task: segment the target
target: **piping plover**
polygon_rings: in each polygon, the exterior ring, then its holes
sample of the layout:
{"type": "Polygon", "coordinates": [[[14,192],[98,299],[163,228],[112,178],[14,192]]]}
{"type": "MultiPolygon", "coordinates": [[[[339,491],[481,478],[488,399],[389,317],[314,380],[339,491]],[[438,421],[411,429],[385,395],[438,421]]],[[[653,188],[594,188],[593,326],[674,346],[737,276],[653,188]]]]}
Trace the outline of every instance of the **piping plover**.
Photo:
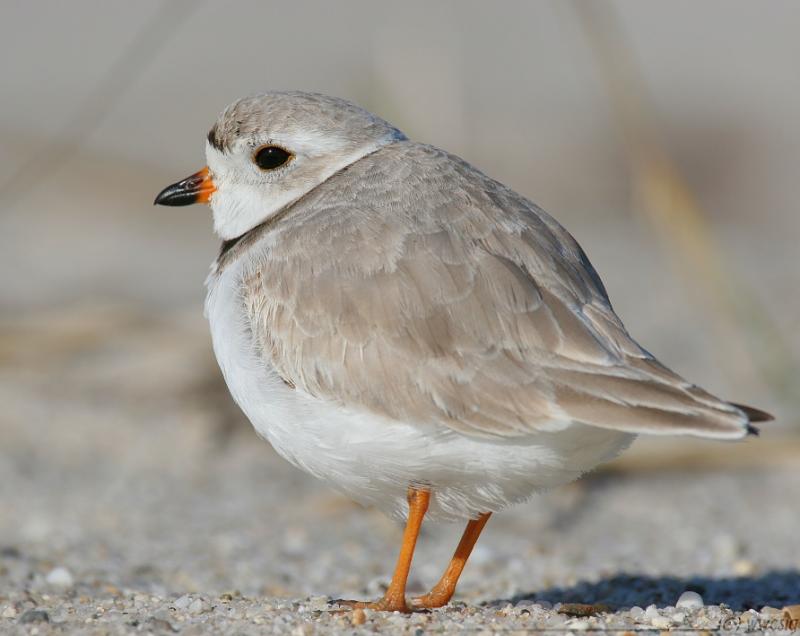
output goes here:
{"type": "Polygon", "coordinates": [[[208,202],[223,246],[207,280],[206,310],[217,360],[233,397],[257,430],[284,458],[357,500],[407,520],[402,547],[390,586],[381,601],[354,605],[389,610],[442,606],[449,601],[467,559],[490,514],[541,491],[571,481],[625,449],[637,434],[686,435],[734,441],[756,431],[750,423],[772,419],[764,412],[716,398],[665,367],[631,338],[614,312],[600,278],[574,237],[535,204],[446,151],[410,140],[394,126],[345,100],[300,92],[273,92],[237,101],[222,112],[206,138],[207,168],[161,191],[155,202],[166,206],[208,202]],[[419,529],[424,516],[470,520],[447,571],[430,593],[406,603],[405,585],[419,529]]]}

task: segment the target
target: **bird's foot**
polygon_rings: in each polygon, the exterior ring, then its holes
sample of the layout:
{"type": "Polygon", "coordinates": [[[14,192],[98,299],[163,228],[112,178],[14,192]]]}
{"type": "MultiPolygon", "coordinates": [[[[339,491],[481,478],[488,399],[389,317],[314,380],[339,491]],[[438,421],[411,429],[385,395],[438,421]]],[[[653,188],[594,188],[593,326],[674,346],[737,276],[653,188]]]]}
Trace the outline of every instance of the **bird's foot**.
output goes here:
{"type": "Polygon", "coordinates": [[[432,591],[424,595],[417,597],[413,597],[410,602],[411,606],[414,610],[430,609],[434,609],[442,607],[448,604],[453,594],[444,593],[433,590],[432,591]]]}
{"type": "Polygon", "coordinates": [[[361,601],[338,599],[331,601],[331,605],[337,605],[342,608],[351,609],[368,609],[376,611],[411,613],[412,609],[408,605],[404,597],[385,596],[375,601],[361,601]]]}

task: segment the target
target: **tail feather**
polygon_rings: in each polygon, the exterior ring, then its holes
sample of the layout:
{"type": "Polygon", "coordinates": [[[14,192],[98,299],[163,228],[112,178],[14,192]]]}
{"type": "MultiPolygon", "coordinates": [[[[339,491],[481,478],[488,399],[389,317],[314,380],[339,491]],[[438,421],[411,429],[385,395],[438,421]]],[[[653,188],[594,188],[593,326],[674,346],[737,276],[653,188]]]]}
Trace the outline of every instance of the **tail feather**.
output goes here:
{"type": "Polygon", "coordinates": [[[749,420],[747,427],[747,433],[750,435],[758,436],[760,432],[758,428],[752,425],[753,422],[765,422],[774,420],[774,416],[764,411],[749,406],[736,403],[730,403],[735,407],[745,413],[749,420]]]}
{"type": "Polygon", "coordinates": [[[730,403],[735,407],[744,412],[748,417],[750,422],[763,422],[775,420],[774,416],[764,411],[749,406],[736,403],[730,403]]]}

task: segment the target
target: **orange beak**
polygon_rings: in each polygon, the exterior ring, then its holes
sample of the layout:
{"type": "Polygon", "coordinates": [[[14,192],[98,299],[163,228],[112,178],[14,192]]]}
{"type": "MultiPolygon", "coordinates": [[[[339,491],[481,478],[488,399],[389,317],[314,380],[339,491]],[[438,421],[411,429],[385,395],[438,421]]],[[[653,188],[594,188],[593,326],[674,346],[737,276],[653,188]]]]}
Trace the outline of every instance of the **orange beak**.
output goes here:
{"type": "Polygon", "coordinates": [[[210,175],[208,167],[204,167],[203,169],[182,180],[167,187],[158,194],[154,202],[156,205],[179,206],[190,205],[196,203],[208,203],[212,194],[216,191],[216,187],[210,175]]]}

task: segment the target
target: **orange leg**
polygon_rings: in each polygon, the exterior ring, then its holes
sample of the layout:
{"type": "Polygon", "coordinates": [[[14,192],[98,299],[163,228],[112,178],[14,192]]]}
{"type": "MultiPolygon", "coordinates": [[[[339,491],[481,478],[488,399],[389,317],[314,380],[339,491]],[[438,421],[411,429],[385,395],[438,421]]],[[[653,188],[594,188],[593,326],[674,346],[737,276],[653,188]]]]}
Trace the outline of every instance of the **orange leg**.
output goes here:
{"type": "Polygon", "coordinates": [[[337,600],[333,603],[355,608],[365,608],[384,611],[397,611],[406,613],[411,611],[406,603],[405,590],[417,539],[420,531],[424,516],[428,508],[430,497],[430,491],[410,487],[408,491],[409,512],[400,552],[391,582],[382,599],[372,602],[365,602],[337,600]]]}
{"type": "Polygon", "coordinates": [[[491,514],[492,513],[484,513],[476,520],[469,521],[452,558],[447,568],[438,583],[424,596],[413,598],[411,602],[414,608],[437,608],[446,605],[454,594],[458,580],[479,537],[491,514]]]}

